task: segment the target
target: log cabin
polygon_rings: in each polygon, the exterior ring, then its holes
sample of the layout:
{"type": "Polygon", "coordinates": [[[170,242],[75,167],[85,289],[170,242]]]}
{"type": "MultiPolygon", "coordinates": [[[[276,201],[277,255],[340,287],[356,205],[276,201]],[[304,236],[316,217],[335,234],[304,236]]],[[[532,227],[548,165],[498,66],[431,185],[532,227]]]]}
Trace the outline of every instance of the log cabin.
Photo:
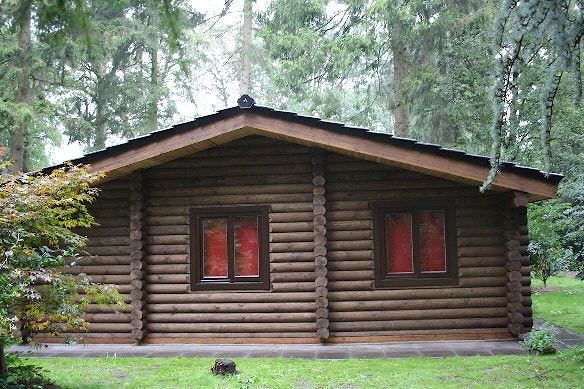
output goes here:
{"type": "Polygon", "coordinates": [[[500,174],[487,192],[478,191],[490,169],[489,158],[255,105],[250,97],[243,95],[239,105],[87,155],[72,162],[90,164],[92,170],[107,173],[100,185],[101,193],[91,210],[100,226],[81,232],[88,237],[87,256],[71,271],[87,273],[94,281],[115,284],[126,300],[128,306],[122,313],[90,304],[85,317],[91,323],[85,340],[94,343],[300,343],[513,338],[532,328],[532,317],[526,205],[531,201],[554,198],[561,176],[503,162],[500,174]]]}

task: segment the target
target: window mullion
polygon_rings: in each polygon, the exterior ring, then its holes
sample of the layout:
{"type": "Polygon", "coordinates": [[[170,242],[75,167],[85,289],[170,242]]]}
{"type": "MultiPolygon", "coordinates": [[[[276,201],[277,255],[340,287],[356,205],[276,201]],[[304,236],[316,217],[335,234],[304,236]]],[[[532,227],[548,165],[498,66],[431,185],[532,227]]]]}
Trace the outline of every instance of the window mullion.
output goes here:
{"type": "Polygon", "coordinates": [[[412,231],[413,261],[414,275],[417,277],[421,275],[421,267],[420,256],[421,258],[420,252],[421,248],[420,241],[420,227],[419,222],[420,224],[419,212],[415,209],[412,213],[412,231]]]}
{"type": "Polygon", "coordinates": [[[235,282],[235,258],[234,251],[235,253],[234,240],[234,217],[229,215],[228,220],[228,229],[227,233],[228,251],[228,256],[227,260],[228,266],[228,278],[231,282],[235,282]]]}

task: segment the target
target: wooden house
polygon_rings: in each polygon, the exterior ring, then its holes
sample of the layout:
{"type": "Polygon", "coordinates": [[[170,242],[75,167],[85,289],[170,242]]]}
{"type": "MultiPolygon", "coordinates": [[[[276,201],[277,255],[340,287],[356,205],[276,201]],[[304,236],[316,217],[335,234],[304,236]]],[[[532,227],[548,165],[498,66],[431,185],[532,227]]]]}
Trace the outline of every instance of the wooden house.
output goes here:
{"type": "Polygon", "coordinates": [[[530,272],[526,207],[528,201],[554,198],[561,176],[507,163],[490,190],[482,194],[478,189],[489,172],[489,158],[330,122],[249,104],[235,107],[84,156],[73,163],[90,163],[93,170],[107,173],[100,196],[92,210],[100,226],[83,232],[89,237],[87,251],[94,255],[81,261],[76,271],[88,273],[95,281],[115,284],[128,301],[127,309],[120,313],[90,305],[86,316],[91,324],[86,340],[97,343],[291,343],[510,338],[532,328],[530,272]]]}

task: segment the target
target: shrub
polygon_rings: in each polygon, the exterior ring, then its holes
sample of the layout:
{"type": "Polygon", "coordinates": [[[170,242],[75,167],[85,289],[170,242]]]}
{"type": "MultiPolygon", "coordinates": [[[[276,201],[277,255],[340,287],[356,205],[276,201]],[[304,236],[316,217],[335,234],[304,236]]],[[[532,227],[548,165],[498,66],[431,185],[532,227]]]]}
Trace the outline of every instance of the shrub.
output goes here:
{"type": "Polygon", "coordinates": [[[554,329],[546,323],[536,330],[532,330],[530,334],[527,339],[521,342],[521,346],[526,350],[530,352],[535,352],[539,354],[546,354],[555,353],[556,350],[554,346],[556,341],[556,335],[554,329]]]}

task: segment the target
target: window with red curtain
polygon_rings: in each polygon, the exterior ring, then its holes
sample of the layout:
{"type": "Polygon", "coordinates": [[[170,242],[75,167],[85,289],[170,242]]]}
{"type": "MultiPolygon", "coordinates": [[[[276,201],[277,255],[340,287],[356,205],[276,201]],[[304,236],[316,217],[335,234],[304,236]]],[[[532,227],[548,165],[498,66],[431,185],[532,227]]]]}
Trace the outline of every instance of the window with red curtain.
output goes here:
{"type": "Polygon", "coordinates": [[[269,289],[268,230],[268,206],[242,206],[240,207],[226,207],[192,208],[191,213],[191,285],[193,289],[207,288],[230,289],[242,288],[247,289],[269,289]]]}
{"type": "Polygon", "coordinates": [[[458,262],[456,257],[455,212],[454,204],[446,200],[422,200],[403,202],[381,202],[373,204],[374,218],[375,270],[376,287],[385,287],[449,285],[457,284],[458,279],[458,262]]]}

